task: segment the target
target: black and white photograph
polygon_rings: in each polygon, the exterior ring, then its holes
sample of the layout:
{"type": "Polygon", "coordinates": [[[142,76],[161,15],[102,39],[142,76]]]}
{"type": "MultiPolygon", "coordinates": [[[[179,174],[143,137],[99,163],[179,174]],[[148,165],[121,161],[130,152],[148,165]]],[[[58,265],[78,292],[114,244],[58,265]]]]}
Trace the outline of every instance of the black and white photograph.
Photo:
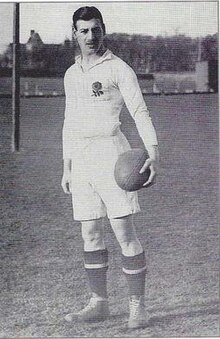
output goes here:
{"type": "Polygon", "coordinates": [[[0,257],[0,339],[33,338],[169,338],[220,337],[219,269],[219,166],[218,25],[219,1],[169,1],[0,2],[0,257]]]}

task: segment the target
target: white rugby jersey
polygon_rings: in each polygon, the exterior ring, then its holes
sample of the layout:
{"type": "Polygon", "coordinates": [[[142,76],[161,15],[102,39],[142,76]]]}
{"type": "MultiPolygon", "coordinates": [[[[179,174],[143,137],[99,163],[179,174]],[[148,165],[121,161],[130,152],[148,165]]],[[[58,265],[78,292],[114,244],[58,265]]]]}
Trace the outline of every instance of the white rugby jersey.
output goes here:
{"type": "Polygon", "coordinates": [[[94,137],[110,136],[115,134],[120,125],[119,117],[122,107],[125,103],[129,112],[135,121],[139,133],[147,149],[151,145],[157,145],[157,136],[139,86],[136,75],[130,66],[116,56],[108,49],[87,71],[84,71],[81,64],[81,57],[77,56],[75,64],[70,67],[66,72],[64,79],[64,83],[66,99],[65,117],[63,128],[63,158],[72,158],[74,146],[79,140],[90,140],[94,137]]]}

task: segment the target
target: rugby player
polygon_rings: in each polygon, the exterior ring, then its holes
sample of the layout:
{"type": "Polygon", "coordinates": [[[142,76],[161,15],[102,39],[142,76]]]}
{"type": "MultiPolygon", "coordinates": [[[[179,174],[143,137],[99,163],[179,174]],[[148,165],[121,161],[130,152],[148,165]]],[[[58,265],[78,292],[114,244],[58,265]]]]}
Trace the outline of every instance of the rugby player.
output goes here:
{"type": "Polygon", "coordinates": [[[63,169],[62,186],[65,193],[72,194],[72,199],[74,219],[81,222],[81,230],[84,247],[84,264],[91,292],[91,298],[87,306],[77,313],[66,314],[66,320],[70,321],[77,318],[84,321],[90,321],[105,320],[109,315],[107,284],[108,253],[104,240],[103,217],[107,216],[120,246],[122,253],[122,270],[127,280],[129,295],[129,314],[128,327],[132,329],[145,326],[147,322],[144,301],[145,290],[146,260],[143,248],[136,234],[133,218],[134,214],[140,211],[137,192],[126,192],[118,187],[114,178],[114,167],[119,154],[128,150],[130,146],[126,138],[121,131],[119,117],[122,107],[125,103],[136,124],[139,133],[149,154],[149,158],[145,163],[141,171],[145,171],[149,166],[151,174],[145,186],[155,183],[159,159],[157,136],[144,100],[134,71],[123,61],[106,48],[103,41],[106,31],[101,13],[97,8],[85,6],[78,9],[73,15],[73,34],[78,43],[81,53],[76,59],[74,64],[66,71],[64,82],[66,99],[65,116],[63,128],[63,169]]]}

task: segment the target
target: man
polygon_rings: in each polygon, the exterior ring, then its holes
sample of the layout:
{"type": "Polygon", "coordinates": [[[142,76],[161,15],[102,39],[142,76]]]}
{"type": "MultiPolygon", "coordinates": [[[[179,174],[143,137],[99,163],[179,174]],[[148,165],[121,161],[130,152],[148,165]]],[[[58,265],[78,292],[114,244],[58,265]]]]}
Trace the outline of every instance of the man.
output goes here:
{"type": "Polygon", "coordinates": [[[86,321],[105,320],[109,316],[107,286],[108,253],[103,238],[103,231],[102,218],[107,215],[113,230],[122,250],[122,268],[127,280],[129,292],[129,302],[130,314],[128,324],[128,328],[138,328],[146,325],[146,317],[144,307],[146,263],[144,252],[136,234],[131,215],[140,211],[136,192],[126,192],[118,187],[114,178],[114,166],[119,155],[130,148],[128,141],[120,130],[119,114],[124,103],[125,103],[136,124],[148,152],[149,158],[141,169],[142,173],[149,167],[152,172],[145,186],[152,185],[155,181],[158,165],[159,157],[156,134],[138,84],[136,75],[129,66],[105,47],[103,41],[105,33],[105,27],[101,13],[94,7],[81,7],[73,14],[73,32],[81,51],[81,55],[76,58],[76,62],[67,70],[64,80],[66,99],[65,119],[63,129],[63,149],[64,169],[62,181],[62,186],[65,193],[72,193],[74,219],[81,222],[82,237],[84,242],[84,264],[92,294],[89,304],[77,314],[69,313],[65,319],[69,321],[76,318],[86,321]]]}

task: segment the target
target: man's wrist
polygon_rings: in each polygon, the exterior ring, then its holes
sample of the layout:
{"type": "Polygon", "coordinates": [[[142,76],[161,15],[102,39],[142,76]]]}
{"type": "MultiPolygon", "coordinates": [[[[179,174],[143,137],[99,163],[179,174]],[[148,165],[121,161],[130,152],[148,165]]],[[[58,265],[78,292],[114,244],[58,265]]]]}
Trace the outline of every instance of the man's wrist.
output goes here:
{"type": "Polygon", "coordinates": [[[149,157],[151,160],[157,163],[159,162],[159,150],[158,145],[150,145],[152,146],[148,146],[147,149],[149,157]]]}

